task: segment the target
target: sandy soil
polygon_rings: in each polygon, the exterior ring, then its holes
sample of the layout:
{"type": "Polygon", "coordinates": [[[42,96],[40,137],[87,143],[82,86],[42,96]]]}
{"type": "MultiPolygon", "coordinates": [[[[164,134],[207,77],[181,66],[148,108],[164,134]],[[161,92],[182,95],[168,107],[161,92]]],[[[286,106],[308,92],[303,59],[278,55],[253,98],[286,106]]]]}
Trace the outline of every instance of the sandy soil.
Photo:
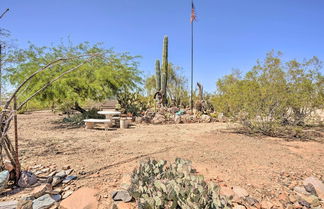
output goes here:
{"type": "MultiPolygon", "coordinates": [[[[281,192],[287,190],[292,183],[301,180],[306,176],[314,175],[324,180],[324,143],[315,142],[287,141],[281,139],[266,137],[252,137],[234,133],[229,129],[230,125],[223,123],[198,124],[160,125],[138,125],[133,128],[124,130],[87,130],[83,128],[68,128],[57,122],[63,118],[50,112],[35,112],[31,114],[19,115],[21,162],[25,168],[40,164],[46,166],[56,165],[59,170],[62,166],[70,165],[76,172],[84,171],[86,175],[78,175],[79,180],[75,181],[76,187],[87,186],[100,189],[100,208],[108,208],[111,203],[109,194],[119,185],[124,174],[130,173],[139,162],[148,157],[159,159],[173,160],[177,157],[188,159],[192,161],[195,168],[209,180],[232,186],[237,185],[243,187],[252,195],[259,200],[276,198],[281,192]]],[[[5,199],[16,198],[27,191],[23,191],[14,196],[5,197],[5,199]]]]}

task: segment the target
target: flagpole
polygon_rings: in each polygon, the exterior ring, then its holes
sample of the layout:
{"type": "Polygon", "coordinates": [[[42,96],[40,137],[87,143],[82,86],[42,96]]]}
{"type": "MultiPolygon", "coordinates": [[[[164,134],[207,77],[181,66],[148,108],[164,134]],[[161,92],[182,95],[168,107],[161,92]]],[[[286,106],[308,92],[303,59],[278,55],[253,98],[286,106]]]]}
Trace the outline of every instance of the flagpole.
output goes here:
{"type": "MultiPolygon", "coordinates": [[[[190,107],[192,111],[193,109],[193,65],[194,61],[193,63],[194,54],[193,51],[194,53],[194,21],[191,21],[191,86],[190,103],[190,107]]],[[[192,4],[193,6],[193,2],[192,0],[192,4]]]]}

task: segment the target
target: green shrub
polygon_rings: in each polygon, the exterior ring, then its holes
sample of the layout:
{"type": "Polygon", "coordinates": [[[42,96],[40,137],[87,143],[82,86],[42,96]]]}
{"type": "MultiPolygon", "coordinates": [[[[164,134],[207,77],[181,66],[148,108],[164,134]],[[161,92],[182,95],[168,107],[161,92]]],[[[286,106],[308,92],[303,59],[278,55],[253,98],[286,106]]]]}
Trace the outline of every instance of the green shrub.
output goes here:
{"type": "Polygon", "coordinates": [[[246,129],[251,132],[256,132],[272,136],[281,135],[283,127],[286,130],[296,130],[295,126],[305,126],[311,117],[313,117],[316,110],[324,108],[324,76],[320,73],[321,63],[316,57],[302,62],[294,60],[284,63],[281,58],[281,53],[276,54],[270,51],[263,62],[259,61],[253,68],[243,76],[237,72],[227,76],[217,81],[218,93],[212,100],[217,112],[223,112],[225,116],[230,117],[241,122],[246,129]]]}
{"type": "Polygon", "coordinates": [[[140,164],[139,168],[135,169],[132,176],[132,183],[129,192],[137,201],[139,209],[174,209],[178,208],[189,209],[202,209],[231,208],[231,203],[224,197],[220,196],[219,191],[219,187],[211,183],[207,184],[204,180],[203,176],[196,175],[194,169],[192,169],[190,161],[188,161],[177,158],[174,163],[170,164],[163,160],[158,161],[154,160],[149,160],[146,162],[140,164]]]}

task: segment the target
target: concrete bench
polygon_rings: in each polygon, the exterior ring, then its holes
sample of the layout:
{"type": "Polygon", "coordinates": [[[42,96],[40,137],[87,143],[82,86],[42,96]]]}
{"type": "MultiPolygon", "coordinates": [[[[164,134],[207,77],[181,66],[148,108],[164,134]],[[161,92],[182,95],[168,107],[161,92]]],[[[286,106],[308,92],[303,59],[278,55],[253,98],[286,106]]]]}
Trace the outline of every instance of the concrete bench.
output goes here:
{"type": "Polygon", "coordinates": [[[105,125],[105,129],[111,128],[112,126],[112,121],[109,119],[85,119],[84,121],[87,129],[93,129],[95,125],[95,124],[99,123],[103,123],[105,125]]]}

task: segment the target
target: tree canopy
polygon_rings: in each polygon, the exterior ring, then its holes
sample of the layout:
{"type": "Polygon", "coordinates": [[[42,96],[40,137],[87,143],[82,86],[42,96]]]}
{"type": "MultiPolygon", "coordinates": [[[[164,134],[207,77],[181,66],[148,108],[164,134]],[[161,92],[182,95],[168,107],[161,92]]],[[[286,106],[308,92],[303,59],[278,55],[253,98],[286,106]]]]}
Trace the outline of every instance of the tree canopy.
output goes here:
{"type": "Polygon", "coordinates": [[[136,89],[141,82],[140,72],[138,69],[137,56],[132,56],[127,53],[117,53],[110,49],[103,49],[100,44],[91,45],[87,42],[76,45],[71,45],[67,46],[63,44],[57,46],[47,47],[38,47],[32,44],[26,49],[15,50],[10,55],[8,59],[10,63],[6,70],[7,71],[6,78],[13,86],[17,86],[28,76],[33,73],[41,67],[58,58],[63,57],[76,57],[66,62],[62,65],[56,65],[45,71],[33,78],[19,96],[21,99],[28,97],[56,76],[85,61],[81,55],[93,53],[98,53],[103,54],[83,65],[77,70],[66,75],[54,83],[41,94],[34,99],[46,105],[61,105],[74,106],[79,110],[79,104],[87,100],[94,100],[99,101],[116,95],[119,88],[136,89]]]}

